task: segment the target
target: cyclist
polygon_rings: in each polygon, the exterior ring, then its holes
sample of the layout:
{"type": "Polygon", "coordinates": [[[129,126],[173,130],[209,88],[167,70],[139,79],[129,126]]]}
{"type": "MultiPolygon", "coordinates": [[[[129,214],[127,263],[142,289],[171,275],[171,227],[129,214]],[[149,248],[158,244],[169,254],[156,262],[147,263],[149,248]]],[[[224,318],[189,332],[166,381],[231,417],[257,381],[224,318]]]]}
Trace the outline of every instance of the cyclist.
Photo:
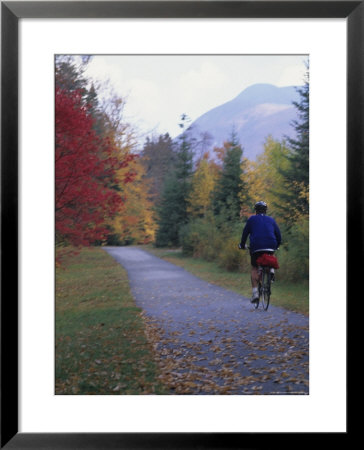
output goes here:
{"type": "Polygon", "coordinates": [[[267,209],[267,204],[262,201],[258,201],[254,207],[256,214],[249,218],[244,228],[239,246],[240,249],[245,249],[248,236],[250,236],[250,245],[251,267],[252,298],[250,302],[254,303],[259,301],[258,285],[259,281],[259,274],[257,262],[257,258],[264,253],[273,254],[275,250],[277,250],[281,243],[281,233],[279,228],[275,221],[272,217],[266,215],[267,209]]]}

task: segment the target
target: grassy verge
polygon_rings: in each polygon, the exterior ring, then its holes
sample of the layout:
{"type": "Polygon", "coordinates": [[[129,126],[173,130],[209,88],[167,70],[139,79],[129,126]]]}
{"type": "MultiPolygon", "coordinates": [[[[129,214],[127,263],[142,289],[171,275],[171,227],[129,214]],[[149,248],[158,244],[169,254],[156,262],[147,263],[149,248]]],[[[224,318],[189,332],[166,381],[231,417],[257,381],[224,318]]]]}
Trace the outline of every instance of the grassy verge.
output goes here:
{"type": "MultiPolygon", "coordinates": [[[[182,267],[197,276],[209,282],[234,291],[248,297],[251,297],[251,290],[250,273],[233,272],[229,272],[219,267],[216,262],[209,262],[201,259],[184,256],[179,248],[174,250],[155,248],[150,245],[141,247],[157,256],[182,267]]],[[[309,295],[307,283],[294,283],[284,282],[279,280],[279,269],[276,273],[276,281],[273,285],[272,289],[271,304],[308,315],[309,309],[309,295]]]]}
{"type": "Polygon", "coordinates": [[[152,350],[146,339],[144,324],[140,309],[136,307],[130,292],[126,271],[103,250],[99,248],[88,248],[81,251],[78,255],[70,257],[63,268],[57,268],[56,277],[56,394],[102,395],[113,394],[164,394],[164,388],[158,380],[157,366],[154,361],[152,350]]]}

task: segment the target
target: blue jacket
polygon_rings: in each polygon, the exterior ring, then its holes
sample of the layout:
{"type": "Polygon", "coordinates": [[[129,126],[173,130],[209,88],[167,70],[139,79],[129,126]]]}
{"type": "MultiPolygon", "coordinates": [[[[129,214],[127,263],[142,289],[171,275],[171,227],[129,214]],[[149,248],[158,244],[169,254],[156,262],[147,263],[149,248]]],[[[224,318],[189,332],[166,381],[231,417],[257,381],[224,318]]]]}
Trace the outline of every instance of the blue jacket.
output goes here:
{"type": "Polygon", "coordinates": [[[278,226],[273,218],[264,214],[257,214],[249,218],[243,230],[241,241],[241,245],[244,249],[248,236],[250,235],[250,251],[253,253],[262,250],[275,250],[281,245],[281,234],[278,226]]]}

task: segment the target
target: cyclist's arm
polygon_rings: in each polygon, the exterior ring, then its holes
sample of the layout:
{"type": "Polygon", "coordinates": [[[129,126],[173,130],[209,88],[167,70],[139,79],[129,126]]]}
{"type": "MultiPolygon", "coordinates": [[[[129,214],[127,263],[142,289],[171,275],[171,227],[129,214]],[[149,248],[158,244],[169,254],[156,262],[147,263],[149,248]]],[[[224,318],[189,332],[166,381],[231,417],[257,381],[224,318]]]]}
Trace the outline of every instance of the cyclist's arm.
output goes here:
{"type": "Polygon", "coordinates": [[[250,221],[248,220],[243,230],[243,231],[240,244],[241,248],[245,248],[246,241],[251,230],[250,229],[250,221]]]}
{"type": "Polygon", "coordinates": [[[276,223],[275,221],[274,224],[274,231],[277,242],[277,248],[280,247],[281,243],[281,233],[279,228],[277,224],[276,223]]]}

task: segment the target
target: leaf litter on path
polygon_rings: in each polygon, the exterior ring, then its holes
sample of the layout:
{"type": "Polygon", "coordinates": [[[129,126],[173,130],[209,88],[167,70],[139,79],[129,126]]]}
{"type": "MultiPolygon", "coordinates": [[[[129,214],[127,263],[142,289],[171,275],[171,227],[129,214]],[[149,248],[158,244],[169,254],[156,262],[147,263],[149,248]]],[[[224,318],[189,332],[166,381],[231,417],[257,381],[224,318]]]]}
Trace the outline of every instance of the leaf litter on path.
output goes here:
{"type": "Polygon", "coordinates": [[[273,306],[267,311],[253,309],[248,300],[238,294],[205,282],[182,269],[138,249],[122,248],[110,252],[127,270],[137,305],[142,308],[147,337],[152,346],[160,374],[159,379],[167,387],[169,394],[202,395],[221,395],[308,394],[308,374],[309,366],[308,343],[308,318],[273,306]],[[160,278],[142,277],[149,269],[164,275],[160,278]]]}
{"type": "Polygon", "coordinates": [[[160,372],[159,380],[168,387],[171,394],[185,394],[190,395],[203,394],[207,395],[218,394],[222,395],[255,394],[307,394],[308,382],[308,352],[301,346],[297,349],[292,338],[286,334],[291,330],[280,328],[280,336],[272,333],[263,334],[254,340],[243,339],[239,336],[226,338],[216,327],[214,339],[206,341],[202,340],[192,343],[180,339],[181,332],[167,338],[165,331],[157,322],[144,314],[148,340],[152,342],[160,372]]]}

